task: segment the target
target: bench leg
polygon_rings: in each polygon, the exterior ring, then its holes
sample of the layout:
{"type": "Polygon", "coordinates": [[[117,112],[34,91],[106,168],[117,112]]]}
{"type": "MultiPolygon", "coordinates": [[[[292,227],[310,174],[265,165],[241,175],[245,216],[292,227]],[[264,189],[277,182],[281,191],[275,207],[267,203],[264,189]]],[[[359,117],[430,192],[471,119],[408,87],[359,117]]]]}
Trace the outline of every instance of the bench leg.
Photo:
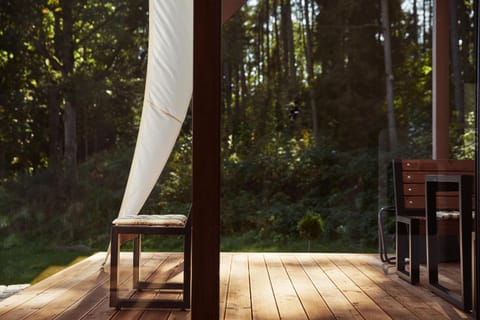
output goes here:
{"type": "Polygon", "coordinates": [[[410,265],[410,281],[413,285],[419,283],[420,278],[419,273],[420,275],[420,262],[419,264],[420,258],[420,250],[419,246],[420,240],[420,224],[418,219],[411,219],[410,225],[409,236],[410,265]]]}
{"type": "Polygon", "coordinates": [[[112,227],[111,246],[111,252],[110,275],[110,307],[118,307],[119,302],[118,293],[118,275],[119,249],[120,251],[119,244],[119,235],[116,229],[112,227]]]}
{"type": "Polygon", "coordinates": [[[413,284],[417,284],[419,282],[420,248],[419,242],[420,238],[419,229],[419,221],[420,220],[408,217],[397,217],[396,227],[397,229],[396,249],[397,257],[396,261],[397,273],[399,277],[413,284]],[[409,271],[406,270],[406,259],[408,258],[409,271]]]}
{"type": "Polygon", "coordinates": [[[191,234],[190,230],[187,230],[184,241],[184,270],[183,297],[185,309],[190,309],[190,304],[191,296],[190,298],[191,288],[191,234]]]}
{"type": "Polygon", "coordinates": [[[141,248],[141,234],[137,234],[139,235],[133,240],[133,288],[139,289],[140,262],[141,248]]]}

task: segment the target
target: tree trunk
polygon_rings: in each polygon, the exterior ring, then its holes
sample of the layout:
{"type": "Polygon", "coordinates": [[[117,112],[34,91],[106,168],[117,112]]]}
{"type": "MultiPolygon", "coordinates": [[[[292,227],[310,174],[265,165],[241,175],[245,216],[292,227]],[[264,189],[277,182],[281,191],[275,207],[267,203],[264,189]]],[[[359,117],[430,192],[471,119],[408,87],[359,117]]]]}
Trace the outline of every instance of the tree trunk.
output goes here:
{"type": "Polygon", "coordinates": [[[288,101],[291,102],[294,100],[297,94],[297,81],[296,77],[295,54],[294,50],[293,27],[292,21],[291,0],[283,0],[281,3],[281,17],[282,33],[282,37],[284,52],[283,56],[285,66],[287,66],[286,70],[286,74],[288,86],[288,101]]]}
{"type": "Polygon", "coordinates": [[[56,173],[60,171],[60,161],[62,152],[61,147],[59,125],[60,127],[60,105],[61,103],[59,89],[57,85],[51,84],[48,88],[47,104],[48,112],[48,126],[49,148],[49,153],[48,157],[49,161],[48,165],[49,169],[56,173]]]}
{"type": "Polygon", "coordinates": [[[470,26],[473,22],[473,18],[470,17],[464,1],[458,1],[457,4],[458,6],[457,17],[461,22],[457,27],[458,38],[462,40],[462,47],[460,61],[460,67],[463,73],[462,79],[463,83],[470,82],[475,82],[475,71],[474,64],[470,62],[475,60],[476,58],[473,53],[474,50],[469,50],[473,46],[472,43],[473,39],[469,36],[470,26]]]}
{"type": "Polygon", "coordinates": [[[461,70],[459,55],[459,34],[457,24],[457,0],[449,0],[450,8],[450,42],[452,65],[453,80],[454,90],[454,99],[456,114],[456,118],[458,126],[458,133],[463,135],[465,122],[464,117],[464,107],[463,84],[461,74],[461,70]]]}
{"type": "MultiPolygon", "coordinates": [[[[424,42],[427,43],[427,40],[432,33],[433,10],[432,5],[432,1],[430,0],[424,0],[424,42]]],[[[424,50],[428,49],[425,45],[424,50]]]]}
{"type": "Polygon", "coordinates": [[[417,0],[413,0],[413,10],[414,28],[412,29],[413,33],[413,38],[415,42],[415,44],[418,44],[419,39],[418,38],[418,13],[417,4],[417,0]]]}
{"type": "Polygon", "coordinates": [[[242,124],[240,123],[245,123],[246,119],[246,111],[248,95],[247,80],[246,72],[245,67],[245,61],[244,63],[243,58],[242,56],[242,61],[240,64],[240,71],[241,69],[240,75],[241,97],[241,101],[238,119],[239,121],[238,125],[242,124]]]}
{"type": "Polygon", "coordinates": [[[304,0],[304,15],[306,36],[305,47],[306,47],[305,54],[307,68],[308,88],[309,94],[310,104],[312,115],[312,124],[313,136],[316,142],[318,136],[318,123],[316,105],[315,101],[314,80],[314,72],[312,54],[312,32],[310,24],[309,9],[309,0],[304,0]]]}
{"type": "Polygon", "coordinates": [[[74,82],[72,78],[73,72],[73,65],[74,61],[73,54],[73,22],[71,2],[66,0],[62,2],[63,31],[62,54],[63,66],[64,64],[63,73],[65,88],[65,101],[64,124],[65,141],[64,146],[64,157],[65,177],[70,181],[75,183],[77,179],[76,175],[77,165],[77,120],[73,97],[75,93],[74,82]]]}
{"type": "Polygon", "coordinates": [[[6,153],[4,148],[1,148],[0,151],[0,179],[7,177],[7,171],[6,173],[7,164],[6,157],[6,153]]]}
{"type": "Polygon", "coordinates": [[[381,0],[381,17],[383,30],[384,42],[384,60],[385,66],[386,88],[387,111],[389,143],[390,151],[395,151],[397,144],[397,137],[395,115],[394,107],[393,82],[392,60],[391,55],[391,45],[390,32],[388,10],[388,0],[381,0]]]}
{"type": "Polygon", "coordinates": [[[65,104],[64,121],[64,137],[65,141],[64,152],[64,160],[65,178],[70,181],[75,182],[77,177],[76,175],[77,159],[77,145],[76,122],[76,110],[68,100],[65,104]]]}
{"type": "Polygon", "coordinates": [[[233,126],[234,128],[232,113],[232,72],[231,63],[225,62],[223,64],[224,81],[223,82],[224,89],[223,91],[225,95],[224,103],[226,115],[225,124],[225,131],[224,144],[225,150],[229,150],[228,145],[228,141],[233,134],[233,126]]]}
{"type": "MultiPolygon", "coordinates": [[[[264,21],[265,19],[266,37],[265,41],[266,49],[266,67],[267,81],[271,82],[271,67],[270,54],[271,56],[270,39],[270,0],[265,0],[265,14],[264,21]]],[[[270,85],[268,85],[268,89],[270,90],[270,85]]]]}

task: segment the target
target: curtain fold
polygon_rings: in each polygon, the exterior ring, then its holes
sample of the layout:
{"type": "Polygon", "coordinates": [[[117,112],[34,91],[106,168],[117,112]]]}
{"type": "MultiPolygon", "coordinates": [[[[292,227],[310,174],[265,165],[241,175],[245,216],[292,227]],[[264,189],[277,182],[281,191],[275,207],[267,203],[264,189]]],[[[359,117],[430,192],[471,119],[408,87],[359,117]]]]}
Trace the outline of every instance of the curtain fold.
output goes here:
{"type": "Polygon", "coordinates": [[[177,139],[189,105],[193,88],[193,0],[149,0],[149,34],[147,72],[143,106],[138,136],[134,154],[126,187],[118,217],[138,214],[156,183],[168,159],[177,139]]]}

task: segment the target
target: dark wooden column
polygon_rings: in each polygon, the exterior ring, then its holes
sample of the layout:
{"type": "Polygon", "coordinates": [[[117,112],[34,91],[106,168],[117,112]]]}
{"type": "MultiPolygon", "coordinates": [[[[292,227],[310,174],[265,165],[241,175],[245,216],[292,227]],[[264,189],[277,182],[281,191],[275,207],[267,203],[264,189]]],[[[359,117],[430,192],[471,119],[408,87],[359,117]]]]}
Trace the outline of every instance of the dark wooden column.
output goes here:
{"type": "Polygon", "coordinates": [[[476,57],[476,94],[475,109],[476,133],[475,156],[475,198],[476,216],[474,230],[475,230],[474,253],[474,292],[473,311],[474,315],[478,320],[480,313],[480,221],[479,217],[480,199],[480,154],[479,143],[480,135],[479,137],[480,119],[479,117],[480,113],[480,66],[480,35],[479,12],[480,11],[479,0],[474,0],[475,16],[475,21],[476,43],[474,56],[476,57]]]}
{"type": "Polygon", "coordinates": [[[438,0],[434,2],[433,42],[433,66],[432,89],[433,94],[432,101],[432,159],[449,159],[449,153],[449,74],[449,0],[438,0]]]}
{"type": "Polygon", "coordinates": [[[221,25],[222,21],[221,0],[194,0],[194,67],[193,100],[193,191],[192,244],[192,298],[191,315],[193,320],[219,319],[219,307],[220,219],[220,129],[221,75],[221,25]]]}
{"type": "Polygon", "coordinates": [[[229,18],[237,12],[246,2],[246,0],[222,0],[222,23],[226,22],[229,18]]]}

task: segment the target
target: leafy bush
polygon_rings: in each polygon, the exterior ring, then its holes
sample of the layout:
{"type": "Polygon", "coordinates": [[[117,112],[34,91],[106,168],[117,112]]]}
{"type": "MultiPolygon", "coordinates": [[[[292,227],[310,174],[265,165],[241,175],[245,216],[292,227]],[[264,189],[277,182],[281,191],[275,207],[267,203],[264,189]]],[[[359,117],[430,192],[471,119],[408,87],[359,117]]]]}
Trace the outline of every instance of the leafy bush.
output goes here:
{"type": "Polygon", "coordinates": [[[306,214],[300,220],[297,225],[297,228],[299,232],[301,237],[302,237],[308,241],[308,246],[307,250],[310,251],[311,245],[311,241],[318,239],[323,232],[324,229],[323,224],[323,220],[320,214],[315,214],[309,209],[306,214]]]}

